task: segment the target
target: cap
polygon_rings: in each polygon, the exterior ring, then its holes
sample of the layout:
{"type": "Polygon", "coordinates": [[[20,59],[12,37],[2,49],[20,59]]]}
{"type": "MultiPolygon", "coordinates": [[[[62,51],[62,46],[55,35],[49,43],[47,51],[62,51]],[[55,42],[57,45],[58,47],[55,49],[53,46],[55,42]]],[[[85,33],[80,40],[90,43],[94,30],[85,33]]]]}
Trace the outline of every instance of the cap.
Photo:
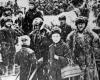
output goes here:
{"type": "Polygon", "coordinates": [[[59,26],[55,26],[52,28],[51,35],[55,33],[61,34],[61,28],[57,27],[59,26]]]}
{"type": "Polygon", "coordinates": [[[7,6],[4,10],[4,12],[7,11],[11,11],[12,13],[12,9],[11,8],[7,8],[7,6]]]}
{"type": "Polygon", "coordinates": [[[47,30],[44,28],[40,30],[40,34],[41,33],[45,32],[46,34],[47,30]]]}
{"type": "Polygon", "coordinates": [[[59,17],[59,20],[66,20],[66,16],[63,15],[59,17]]]}
{"type": "Polygon", "coordinates": [[[8,22],[12,22],[13,24],[13,20],[10,18],[3,20],[6,22],[4,23],[8,22]]]}
{"type": "Polygon", "coordinates": [[[23,13],[22,11],[18,11],[18,15],[20,13],[24,14],[23,13]]]}

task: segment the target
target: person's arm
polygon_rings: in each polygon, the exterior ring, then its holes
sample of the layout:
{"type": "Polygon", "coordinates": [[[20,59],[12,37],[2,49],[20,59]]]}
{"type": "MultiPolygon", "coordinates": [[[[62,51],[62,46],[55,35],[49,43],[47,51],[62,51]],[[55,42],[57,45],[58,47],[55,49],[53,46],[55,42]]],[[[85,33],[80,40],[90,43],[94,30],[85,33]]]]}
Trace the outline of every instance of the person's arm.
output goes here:
{"type": "Polygon", "coordinates": [[[1,28],[3,27],[5,22],[4,23],[4,19],[5,18],[1,19],[0,23],[2,24],[0,24],[1,28]]]}
{"type": "Polygon", "coordinates": [[[2,30],[0,30],[0,42],[1,44],[3,37],[4,39],[4,33],[3,35],[2,30]]]}
{"type": "Polygon", "coordinates": [[[69,33],[66,39],[66,44],[70,50],[71,49],[73,48],[73,36],[75,31],[73,31],[69,33]]]}
{"type": "Polygon", "coordinates": [[[76,31],[72,31],[67,37],[66,40],[66,44],[68,49],[68,53],[65,55],[67,58],[70,64],[73,64],[73,58],[75,57],[73,51],[75,47],[75,40],[73,40],[75,37],[74,32],[76,31]]]}
{"type": "Polygon", "coordinates": [[[100,46],[100,41],[99,37],[96,33],[91,30],[90,29],[89,35],[91,36],[92,40],[92,47],[97,48],[98,48],[99,44],[100,46]]]}
{"type": "Polygon", "coordinates": [[[16,53],[15,58],[15,64],[16,64],[20,65],[21,57],[21,51],[20,51],[16,53]]]}
{"type": "Polygon", "coordinates": [[[32,64],[35,64],[37,60],[35,54],[36,53],[32,50],[30,51],[32,51],[29,55],[29,59],[32,64]]]}

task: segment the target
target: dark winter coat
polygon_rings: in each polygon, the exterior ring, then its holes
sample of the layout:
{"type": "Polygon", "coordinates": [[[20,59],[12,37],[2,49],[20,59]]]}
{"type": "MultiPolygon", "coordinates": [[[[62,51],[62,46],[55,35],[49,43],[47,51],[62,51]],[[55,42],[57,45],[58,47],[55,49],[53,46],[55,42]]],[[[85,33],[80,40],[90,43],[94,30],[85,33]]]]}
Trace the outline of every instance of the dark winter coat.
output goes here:
{"type": "Polygon", "coordinates": [[[0,41],[2,48],[2,55],[4,64],[7,65],[9,62],[10,59],[10,63],[13,64],[14,62],[15,46],[17,39],[16,33],[13,29],[9,28],[11,29],[7,28],[4,28],[0,30],[0,41]]]}
{"type": "Polygon", "coordinates": [[[56,44],[52,44],[49,48],[49,56],[50,60],[49,58],[51,64],[50,64],[49,68],[50,66],[49,70],[50,68],[49,76],[50,74],[49,78],[50,80],[50,76],[52,76],[51,80],[61,80],[61,68],[65,67],[66,65],[67,67],[68,61],[67,63],[67,58],[69,58],[68,55],[69,57],[68,50],[67,46],[64,42],[60,41],[60,42],[56,44]],[[59,55],[59,59],[57,61],[54,57],[55,53],[58,57],[59,55]]]}
{"type": "MultiPolygon", "coordinates": [[[[20,80],[28,80],[30,76],[36,67],[36,59],[34,51],[27,47],[22,47],[22,49],[18,52],[16,53],[15,60],[15,64],[16,62],[19,66],[20,64],[20,80]]],[[[35,77],[34,80],[36,79],[35,77]]]]}

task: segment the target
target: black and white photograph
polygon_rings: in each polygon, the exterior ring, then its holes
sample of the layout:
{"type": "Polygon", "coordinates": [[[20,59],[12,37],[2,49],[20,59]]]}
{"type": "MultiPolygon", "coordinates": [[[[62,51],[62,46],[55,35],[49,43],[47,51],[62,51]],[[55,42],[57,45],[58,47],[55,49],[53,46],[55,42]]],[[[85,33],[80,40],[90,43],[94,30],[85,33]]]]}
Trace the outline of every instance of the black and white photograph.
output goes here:
{"type": "Polygon", "coordinates": [[[100,80],[100,11],[100,0],[0,0],[0,80],[100,80]]]}

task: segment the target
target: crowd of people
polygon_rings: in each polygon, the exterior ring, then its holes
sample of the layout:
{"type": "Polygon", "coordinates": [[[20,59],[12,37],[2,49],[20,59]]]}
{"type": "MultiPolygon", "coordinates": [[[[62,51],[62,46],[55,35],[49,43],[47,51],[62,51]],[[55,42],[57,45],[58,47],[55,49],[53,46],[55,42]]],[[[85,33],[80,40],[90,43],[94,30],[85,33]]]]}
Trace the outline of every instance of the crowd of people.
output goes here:
{"type": "MultiPolygon", "coordinates": [[[[100,50],[100,16],[99,12],[95,13],[98,14],[98,15],[94,23],[96,23],[97,28],[90,30],[86,27],[88,27],[89,19],[89,14],[90,10],[87,6],[87,4],[84,5],[84,7],[80,8],[80,12],[79,14],[76,10],[75,13],[77,14],[77,18],[74,23],[75,23],[76,29],[73,29],[72,26],[67,24],[66,22],[67,18],[63,15],[58,17],[58,19],[60,23],[60,25],[52,25],[52,27],[51,31],[48,31],[47,28],[43,27],[44,19],[45,14],[46,15],[57,15],[66,11],[66,12],[74,9],[74,7],[67,3],[63,2],[63,1],[59,3],[56,1],[45,6],[44,3],[45,2],[37,4],[30,0],[29,5],[29,10],[24,13],[20,10],[18,10],[16,15],[13,11],[11,7],[10,8],[6,6],[4,9],[4,7],[0,7],[0,54],[0,74],[3,75],[9,75],[13,73],[15,73],[15,66],[20,66],[20,72],[19,72],[17,77],[20,76],[20,80],[62,80],[61,69],[68,66],[72,66],[79,65],[81,72],[82,70],[82,74],[79,75],[81,76],[73,79],[76,80],[99,80],[99,78],[98,71],[96,63],[96,56],[99,60],[100,56],[99,54],[100,50]],[[53,6],[50,5],[52,4],[53,6]],[[15,16],[17,17],[16,19],[15,16]],[[43,28],[41,29],[42,26],[43,28]]],[[[94,12],[94,8],[93,6],[93,10],[94,12]]]]}

